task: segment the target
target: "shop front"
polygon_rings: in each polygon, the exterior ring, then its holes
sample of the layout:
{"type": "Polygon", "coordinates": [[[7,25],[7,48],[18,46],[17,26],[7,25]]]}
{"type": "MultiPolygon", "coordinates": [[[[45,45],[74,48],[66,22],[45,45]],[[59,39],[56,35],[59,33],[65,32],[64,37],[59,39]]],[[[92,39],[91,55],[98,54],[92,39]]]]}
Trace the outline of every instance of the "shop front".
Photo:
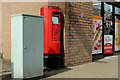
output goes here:
{"type": "Polygon", "coordinates": [[[119,30],[120,26],[120,10],[119,5],[118,7],[116,2],[116,4],[114,3],[115,4],[108,2],[110,3],[105,2],[101,2],[97,1],[99,2],[94,2],[93,5],[93,33],[92,48],[92,53],[93,57],[95,55],[101,55],[103,57],[107,56],[111,56],[117,53],[115,52],[118,51],[119,53],[120,49],[120,34],[119,30]]]}
{"type": "MultiPolygon", "coordinates": [[[[2,3],[2,12],[3,10],[2,17],[3,17],[2,24],[4,24],[2,27],[2,53],[1,51],[2,58],[10,61],[11,59],[11,35],[10,37],[11,31],[11,26],[10,22],[11,22],[10,16],[15,14],[24,13],[28,13],[34,15],[39,15],[41,14],[40,9],[41,8],[46,5],[51,5],[58,6],[60,9],[62,16],[61,21],[61,31],[63,35],[63,38],[61,39],[62,45],[60,48],[62,49],[61,52],[62,57],[61,60],[62,64],[66,66],[66,67],[71,66],[80,65],[86,63],[92,62],[92,60],[99,59],[100,59],[106,56],[120,54],[120,3],[118,2],[102,2],[98,1],[98,2],[54,2],[47,2],[43,3],[43,2],[32,3],[26,2],[28,3],[13,3],[15,2],[7,3],[6,2],[2,3]],[[7,8],[10,7],[10,9],[7,8]],[[14,7],[17,6],[16,8],[14,7]]],[[[58,20],[58,18],[54,17],[53,18],[54,20],[58,20]]],[[[53,48],[57,49],[56,47],[53,48]]],[[[52,36],[51,40],[53,38],[52,36]]],[[[48,40],[47,38],[46,42],[48,40]]],[[[57,21],[57,23],[56,26],[58,23],[57,21]]],[[[57,41],[52,41],[55,42],[57,41]]]]}

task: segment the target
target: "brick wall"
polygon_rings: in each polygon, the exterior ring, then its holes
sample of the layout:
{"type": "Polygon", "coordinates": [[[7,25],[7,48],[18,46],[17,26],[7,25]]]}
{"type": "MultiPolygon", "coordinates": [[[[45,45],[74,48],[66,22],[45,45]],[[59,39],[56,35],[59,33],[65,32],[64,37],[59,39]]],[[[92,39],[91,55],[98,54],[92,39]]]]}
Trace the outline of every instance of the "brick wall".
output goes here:
{"type": "Polygon", "coordinates": [[[71,2],[73,3],[67,3],[66,5],[66,9],[65,18],[66,16],[65,25],[66,23],[65,30],[65,65],[70,66],[82,64],[90,61],[91,63],[92,59],[92,49],[91,45],[92,37],[92,20],[93,22],[92,15],[92,3],[87,3],[83,2],[75,3],[71,2]],[[83,18],[81,18],[81,13],[83,14],[83,18]]]}
{"type": "Polygon", "coordinates": [[[11,15],[23,13],[27,14],[38,15],[40,14],[40,8],[43,6],[48,4],[49,3],[37,2],[3,2],[2,5],[2,50],[3,58],[8,59],[10,60],[11,56],[11,15]]]}

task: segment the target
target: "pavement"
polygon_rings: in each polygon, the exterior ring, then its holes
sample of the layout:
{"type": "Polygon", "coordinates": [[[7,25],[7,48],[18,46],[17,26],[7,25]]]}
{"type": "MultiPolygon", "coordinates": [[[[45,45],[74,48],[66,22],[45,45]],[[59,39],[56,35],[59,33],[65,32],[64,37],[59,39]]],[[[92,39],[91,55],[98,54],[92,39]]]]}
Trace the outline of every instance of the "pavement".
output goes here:
{"type": "Polygon", "coordinates": [[[5,76],[5,78],[8,77],[10,78],[11,72],[11,61],[10,60],[2,59],[0,57],[0,80],[2,77],[2,80],[5,76]]]}
{"type": "MultiPolygon", "coordinates": [[[[42,78],[42,80],[45,80],[55,78],[118,78],[118,56],[109,56],[111,57],[106,57],[97,61],[90,63],[85,64],[77,66],[70,67],[66,68],[63,68],[58,70],[54,70],[48,71],[43,74],[45,74],[45,78],[42,78]]],[[[2,67],[2,71],[1,70],[0,73],[2,72],[2,73],[3,77],[5,75],[9,75],[9,77],[11,73],[10,66],[10,61],[6,60],[2,60],[2,62],[0,59],[0,63],[3,65],[1,66],[0,64],[0,68],[2,67]]],[[[9,78],[8,80],[10,80],[9,78]]]]}
{"type": "Polygon", "coordinates": [[[43,79],[43,80],[51,78],[118,78],[118,56],[112,56],[110,57],[105,57],[104,59],[100,59],[100,60],[94,62],[81,65],[72,67],[70,67],[67,69],[66,69],[55,71],[53,71],[58,73],[55,74],[54,72],[54,75],[49,75],[51,73],[47,73],[46,76],[48,75],[48,76],[47,78],[43,79]]]}

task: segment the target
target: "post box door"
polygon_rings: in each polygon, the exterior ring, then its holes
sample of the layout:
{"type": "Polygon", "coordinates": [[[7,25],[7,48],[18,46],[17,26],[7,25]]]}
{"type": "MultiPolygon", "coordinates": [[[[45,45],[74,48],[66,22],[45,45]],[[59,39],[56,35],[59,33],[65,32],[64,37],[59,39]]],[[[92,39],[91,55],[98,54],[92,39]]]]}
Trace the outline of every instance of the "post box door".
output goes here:
{"type": "Polygon", "coordinates": [[[50,37],[50,43],[49,41],[50,45],[49,53],[53,53],[58,54],[60,53],[60,41],[61,37],[60,39],[61,34],[60,36],[61,32],[61,14],[57,11],[59,10],[54,9],[50,9],[50,16],[49,17],[50,21],[49,19],[51,27],[49,30],[50,34],[51,34],[50,37]]]}

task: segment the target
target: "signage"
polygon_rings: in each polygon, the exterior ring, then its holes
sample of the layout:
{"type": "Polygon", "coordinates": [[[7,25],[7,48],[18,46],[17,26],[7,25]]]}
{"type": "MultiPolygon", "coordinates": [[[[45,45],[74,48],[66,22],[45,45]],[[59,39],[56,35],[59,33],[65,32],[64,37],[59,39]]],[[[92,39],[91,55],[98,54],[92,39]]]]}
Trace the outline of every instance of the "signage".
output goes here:
{"type": "Polygon", "coordinates": [[[119,41],[119,37],[118,28],[120,25],[120,20],[115,20],[115,51],[118,51],[119,49],[119,45],[120,45],[119,41]]]}
{"type": "Polygon", "coordinates": [[[95,54],[102,53],[102,17],[98,16],[93,16],[93,33],[92,46],[92,54],[95,54]]]}
{"type": "Polygon", "coordinates": [[[113,35],[104,35],[104,54],[108,53],[112,53],[113,51],[113,43],[112,45],[113,41],[113,35]]]}
{"type": "MultiPolygon", "coordinates": [[[[118,33],[118,50],[120,50],[120,31],[118,33]]],[[[119,29],[120,30],[120,22],[118,27],[119,29]]]]}

